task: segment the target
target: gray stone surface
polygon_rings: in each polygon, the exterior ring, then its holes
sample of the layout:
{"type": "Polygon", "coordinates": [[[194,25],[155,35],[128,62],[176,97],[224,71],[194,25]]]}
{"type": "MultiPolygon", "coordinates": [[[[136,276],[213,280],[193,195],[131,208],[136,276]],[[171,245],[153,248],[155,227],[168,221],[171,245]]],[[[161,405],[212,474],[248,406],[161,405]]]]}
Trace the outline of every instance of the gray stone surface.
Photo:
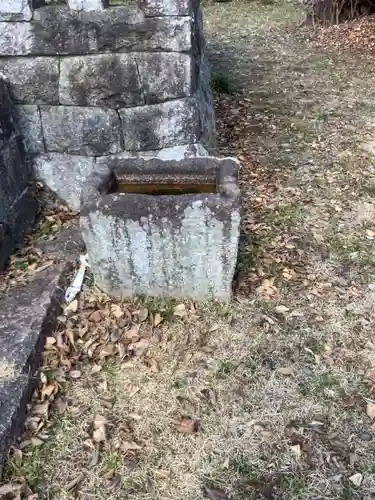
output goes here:
{"type": "Polygon", "coordinates": [[[154,196],[150,195],[125,193],[101,194],[110,177],[109,171],[101,177],[96,175],[89,178],[83,190],[80,222],[96,284],[108,294],[119,297],[143,294],[150,296],[188,297],[201,300],[212,298],[228,300],[231,295],[231,288],[236,262],[240,225],[240,198],[238,186],[238,164],[230,159],[192,158],[187,160],[166,162],[159,160],[124,160],[120,164],[117,159],[111,164],[121,182],[139,184],[184,183],[188,185],[206,183],[216,186],[211,193],[154,196]]]}
{"type": "Polygon", "coordinates": [[[75,11],[63,6],[42,7],[35,11],[34,18],[30,23],[21,22],[9,23],[0,21],[0,56],[10,56],[70,54],[87,54],[101,52],[123,52],[157,50],[187,52],[192,48],[191,41],[191,19],[187,17],[168,17],[146,18],[139,12],[125,7],[115,7],[101,11],[89,12],[75,11]]]}
{"type": "Polygon", "coordinates": [[[70,261],[75,263],[79,262],[79,256],[85,252],[85,245],[79,227],[71,227],[64,230],[56,235],[55,239],[39,240],[35,245],[43,252],[55,260],[53,261],[65,262],[70,261]]]}
{"type": "Polygon", "coordinates": [[[0,22],[0,56],[12,56],[27,55],[33,53],[34,39],[31,23],[21,22],[12,23],[6,22],[0,22]]]}
{"type": "Polygon", "coordinates": [[[41,153],[45,152],[41,125],[41,121],[39,107],[36,105],[17,105],[15,108],[15,114],[18,126],[26,153],[31,154],[41,153]]]}
{"type": "Polygon", "coordinates": [[[146,16],[173,16],[178,15],[183,16],[187,16],[192,14],[192,0],[138,0],[138,4],[146,16]]]}
{"type": "Polygon", "coordinates": [[[140,151],[125,151],[116,155],[106,156],[97,158],[97,165],[108,165],[110,161],[114,158],[120,161],[126,158],[137,158],[150,159],[157,158],[163,160],[180,160],[193,157],[202,157],[209,156],[208,151],[199,143],[197,144],[193,144],[169,147],[170,148],[164,148],[160,150],[140,151]]]}
{"type": "Polygon", "coordinates": [[[86,178],[95,171],[95,159],[83,156],[74,156],[66,154],[53,153],[37,156],[34,160],[34,166],[37,177],[48,185],[50,189],[56,193],[69,207],[76,211],[80,209],[80,200],[82,185],[86,178]]]}
{"type": "Polygon", "coordinates": [[[46,148],[47,152],[57,152],[91,156],[98,156],[122,151],[121,142],[120,120],[115,110],[97,108],[90,108],[71,106],[41,106],[42,125],[46,148]]]}
{"type": "Polygon", "coordinates": [[[187,99],[176,100],[154,105],[123,109],[119,110],[124,133],[125,146],[125,150],[133,151],[154,150],[180,145],[193,144],[199,141],[199,129],[197,103],[194,98],[185,98],[187,99]]]}
{"type": "Polygon", "coordinates": [[[15,102],[27,104],[58,104],[58,98],[59,63],[56,57],[42,57],[26,58],[20,57],[18,58],[0,59],[0,72],[9,80],[12,98],[15,102]]]}
{"type": "Polygon", "coordinates": [[[51,335],[56,323],[57,317],[61,310],[64,291],[66,285],[61,266],[52,266],[47,269],[36,274],[30,283],[12,287],[0,300],[0,362],[1,370],[4,375],[0,381],[0,469],[3,465],[9,448],[21,434],[26,413],[26,406],[39,379],[34,375],[40,364],[40,356],[43,349],[45,337],[51,335]]]}
{"type": "Polygon", "coordinates": [[[141,105],[144,101],[135,61],[133,55],[123,54],[119,55],[113,54],[104,55],[68,57],[61,60],[60,93],[60,103],[67,105],[96,106],[107,106],[113,108],[127,106],[141,105]]]}
{"type": "Polygon", "coordinates": [[[192,93],[191,78],[191,58],[188,54],[170,53],[148,53],[117,54],[106,54],[91,56],[68,57],[61,60],[60,69],[60,103],[66,105],[97,106],[105,105],[114,108],[161,102],[170,99],[188,96],[192,93]]]}
{"type": "Polygon", "coordinates": [[[11,253],[16,246],[22,245],[24,233],[32,228],[36,216],[37,206],[31,181],[31,170],[23,155],[23,149],[21,139],[18,134],[13,105],[9,97],[8,86],[4,80],[0,79],[0,270],[6,266],[11,253]]]}
{"type": "Polygon", "coordinates": [[[28,0],[0,0],[0,21],[27,21],[31,19],[32,15],[31,10],[29,6],[28,0]]]}
{"type": "Polygon", "coordinates": [[[102,0],[67,0],[70,9],[75,10],[83,10],[88,11],[101,10],[103,9],[103,5],[102,0]]]}

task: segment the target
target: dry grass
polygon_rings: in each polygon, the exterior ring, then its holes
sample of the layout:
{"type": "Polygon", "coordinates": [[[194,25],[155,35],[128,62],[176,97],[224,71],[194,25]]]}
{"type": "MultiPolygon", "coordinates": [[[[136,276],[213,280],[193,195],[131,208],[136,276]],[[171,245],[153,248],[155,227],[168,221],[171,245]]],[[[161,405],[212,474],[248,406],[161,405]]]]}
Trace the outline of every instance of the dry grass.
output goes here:
{"type": "Polygon", "coordinates": [[[7,379],[13,378],[15,375],[15,367],[14,363],[10,363],[6,361],[0,361],[0,381],[7,379]]]}
{"type": "Polygon", "coordinates": [[[221,153],[240,156],[243,165],[242,180],[245,207],[244,229],[251,234],[252,244],[241,256],[240,297],[225,308],[214,304],[200,306],[195,317],[161,324],[159,341],[147,356],[157,362],[152,366],[136,361],[121,364],[113,360],[94,376],[86,365],[82,377],[66,386],[67,414],[56,418],[53,436],[42,446],[26,452],[21,464],[10,461],[7,473],[14,478],[26,477],[43,498],[199,500],[205,487],[221,488],[232,500],[271,499],[369,499],[375,497],[374,424],[365,413],[365,398],[373,398],[375,362],[374,319],[375,287],[374,222],[375,164],[367,146],[373,141],[373,91],[375,83],[372,66],[350,54],[322,54],[310,41],[310,34],[292,27],[301,17],[293,2],[282,1],[269,5],[241,0],[205,5],[207,31],[216,72],[225,75],[240,93],[218,96],[218,121],[221,153]],[[85,443],[92,431],[92,422],[97,413],[107,417],[109,437],[96,458],[85,443]],[[126,426],[130,439],[142,447],[136,452],[118,453],[112,443],[122,425],[126,426]],[[182,417],[200,419],[199,432],[188,435],[177,432],[174,421],[182,417]],[[362,484],[355,486],[350,479],[356,473],[362,474],[362,484]]]}

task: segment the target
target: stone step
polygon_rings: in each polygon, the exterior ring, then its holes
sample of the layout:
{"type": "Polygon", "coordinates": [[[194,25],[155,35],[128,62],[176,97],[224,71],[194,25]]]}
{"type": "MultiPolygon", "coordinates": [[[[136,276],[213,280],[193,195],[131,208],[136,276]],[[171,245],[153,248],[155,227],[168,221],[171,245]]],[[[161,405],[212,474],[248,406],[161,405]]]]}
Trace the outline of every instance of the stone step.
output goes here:
{"type": "Polygon", "coordinates": [[[37,274],[26,284],[14,285],[0,301],[0,472],[4,464],[10,447],[22,434],[26,411],[26,406],[38,381],[38,374],[45,338],[53,333],[64,301],[64,295],[72,269],[72,263],[82,250],[82,245],[79,241],[79,233],[74,230],[61,234],[54,242],[42,242],[40,246],[47,255],[55,257],[56,263],[37,274]]]}

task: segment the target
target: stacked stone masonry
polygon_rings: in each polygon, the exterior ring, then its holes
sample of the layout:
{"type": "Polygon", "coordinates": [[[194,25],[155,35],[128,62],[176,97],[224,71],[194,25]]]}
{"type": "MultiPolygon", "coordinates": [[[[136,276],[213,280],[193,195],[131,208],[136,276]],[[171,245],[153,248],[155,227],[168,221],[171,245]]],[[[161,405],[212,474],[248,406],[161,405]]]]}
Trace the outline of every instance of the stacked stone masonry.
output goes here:
{"type": "Polygon", "coordinates": [[[26,153],[32,157],[37,175],[75,209],[79,209],[81,185],[87,175],[100,168],[98,157],[111,155],[156,157],[174,159],[211,153],[214,146],[215,129],[210,74],[205,57],[202,21],[199,0],[139,0],[120,6],[107,6],[99,0],[68,0],[62,4],[46,5],[46,0],[0,0],[0,71],[9,82],[26,153]]]}
{"type": "Polygon", "coordinates": [[[9,95],[8,87],[4,80],[0,79],[0,270],[4,269],[14,248],[23,244],[24,233],[32,228],[36,216],[37,206],[34,194],[31,169],[25,158],[22,142],[17,125],[17,120],[15,111],[9,95]]]}

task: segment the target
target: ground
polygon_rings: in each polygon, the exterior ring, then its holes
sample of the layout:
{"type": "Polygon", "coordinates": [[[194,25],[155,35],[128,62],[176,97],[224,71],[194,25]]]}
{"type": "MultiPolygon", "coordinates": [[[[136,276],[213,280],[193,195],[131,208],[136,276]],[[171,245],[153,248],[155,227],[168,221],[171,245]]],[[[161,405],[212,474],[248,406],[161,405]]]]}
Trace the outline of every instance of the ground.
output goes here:
{"type": "Polygon", "coordinates": [[[311,31],[298,26],[303,16],[293,1],[264,2],[235,0],[229,3],[207,3],[204,8],[209,51],[213,64],[220,154],[240,157],[246,242],[241,248],[235,298],[228,306],[141,301],[134,304],[112,304],[87,281],[81,299],[62,316],[59,331],[49,341],[41,387],[45,406],[32,405],[23,450],[14,450],[6,472],[9,482],[27,482],[29,495],[38,493],[40,499],[132,499],[136,500],[263,499],[274,500],[375,499],[374,433],[375,343],[373,339],[375,291],[375,198],[375,79],[371,54],[340,45],[340,29],[311,31]],[[118,346],[118,330],[132,325],[131,329],[123,348],[118,346]]]}

